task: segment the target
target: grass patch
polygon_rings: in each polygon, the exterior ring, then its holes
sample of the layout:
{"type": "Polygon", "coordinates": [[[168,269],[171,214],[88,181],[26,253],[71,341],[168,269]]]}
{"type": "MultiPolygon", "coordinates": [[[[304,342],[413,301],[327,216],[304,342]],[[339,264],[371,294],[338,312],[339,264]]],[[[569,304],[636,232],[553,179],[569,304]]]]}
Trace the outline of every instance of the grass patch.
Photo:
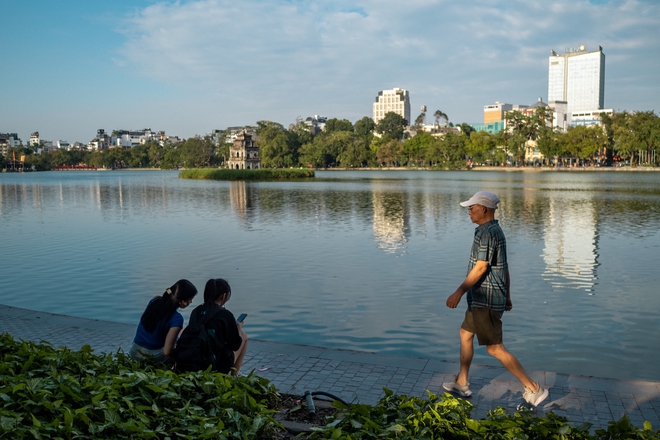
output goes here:
{"type": "Polygon", "coordinates": [[[256,181],[279,180],[306,179],[315,177],[314,170],[304,169],[269,169],[265,168],[259,169],[232,169],[203,168],[199,169],[191,169],[183,170],[179,175],[180,178],[193,179],[216,180],[252,180],[256,181]]]}

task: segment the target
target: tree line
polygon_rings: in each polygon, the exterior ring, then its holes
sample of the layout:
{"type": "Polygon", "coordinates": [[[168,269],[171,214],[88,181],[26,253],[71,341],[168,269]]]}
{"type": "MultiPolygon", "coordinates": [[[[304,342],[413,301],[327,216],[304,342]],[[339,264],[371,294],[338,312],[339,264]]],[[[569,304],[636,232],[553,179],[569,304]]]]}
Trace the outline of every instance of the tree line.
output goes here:
{"type": "MultiPolygon", "coordinates": [[[[539,107],[529,114],[513,111],[506,114],[507,129],[495,134],[475,130],[467,124],[461,124],[458,130],[437,135],[422,130],[423,112],[407,130],[408,121],[396,113],[390,112],[376,124],[370,117],[365,116],[354,124],[345,119],[329,118],[323,131],[314,135],[303,121],[299,120],[287,127],[272,121],[258,121],[256,133],[263,168],[304,167],[323,168],[332,167],[351,168],[374,167],[422,167],[444,169],[464,169],[472,164],[497,165],[533,165],[526,162],[526,150],[535,149],[545,157],[539,165],[567,163],[602,164],[610,165],[619,161],[633,165],[659,165],[656,151],[660,146],[660,118],[654,111],[601,114],[603,126],[578,126],[562,131],[551,127],[552,109],[539,107]]],[[[52,169],[57,165],[86,165],[102,168],[133,168],[156,167],[163,169],[210,167],[222,167],[229,156],[230,143],[216,141],[226,139],[227,132],[220,132],[217,137],[197,136],[176,144],[145,143],[129,149],[115,148],[93,151],[59,149],[53,152],[36,155],[36,148],[19,147],[9,150],[8,158],[25,156],[25,167],[40,170],[52,169]]],[[[438,110],[434,113],[437,128],[439,119],[449,120],[446,114],[438,110]]]]}

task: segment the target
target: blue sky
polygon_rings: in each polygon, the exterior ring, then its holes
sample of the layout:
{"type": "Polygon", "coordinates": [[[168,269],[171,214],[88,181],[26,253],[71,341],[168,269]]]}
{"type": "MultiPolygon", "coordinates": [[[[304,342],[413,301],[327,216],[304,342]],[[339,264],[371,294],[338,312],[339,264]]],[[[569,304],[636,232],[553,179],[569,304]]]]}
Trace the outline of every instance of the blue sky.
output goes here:
{"type": "Polygon", "coordinates": [[[271,120],[287,126],[300,117],[320,115],[354,121],[371,114],[371,106],[379,90],[397,87],[409,90],[413,119],[419,114],[421,105],[445,112],[454,123],[483,121],[483,106],[497,101],[515,104],[532,104],[540,97],[547,101],[548,59],[551,48],[562,54],[566,48],[583,44],[591,51],[601,45],[606,56],[605,107],[617,110],[660,110],[660,2],[656,0],[588,1],[477,0],[469,2],[442,0],[267,1],[263,0],[130,1],[126,0],[4,0],[0,7],[4,21],[0,29],[0,132],[16,132],[26,143],[31,132],[39,131],[43,139],[89,142],[99,130],[150,128],[186,138],[230,126],[254,124],[259,120],[271,120]]]}

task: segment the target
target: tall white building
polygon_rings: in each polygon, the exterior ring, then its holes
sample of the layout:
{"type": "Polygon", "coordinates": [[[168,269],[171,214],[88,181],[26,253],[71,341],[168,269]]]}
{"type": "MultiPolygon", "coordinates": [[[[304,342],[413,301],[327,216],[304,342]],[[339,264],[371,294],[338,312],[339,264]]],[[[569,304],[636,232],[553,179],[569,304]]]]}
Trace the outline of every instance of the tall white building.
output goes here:
{"type": "Polygon", "coordinates": [[[406,120],[409,126],[411,122],[411,114],[409,94],[407,90],[396,88],[389,90],[384,90],[379,92],[373,105],[373,114],[372,118],[376,124],[389,112],[393,112],[398,114],[406,120]]]}
{"type": "Polygon", "coordinates": [[[558,54],[553,50],[549,59],[549,72],[548,101],[563,101],[567,103],[567,113],[596,110],[604,107],[605,56],[601,47],[594,51],[587,51],[583,44],[578,48],[567,48],[565,54],[558,54]]]}

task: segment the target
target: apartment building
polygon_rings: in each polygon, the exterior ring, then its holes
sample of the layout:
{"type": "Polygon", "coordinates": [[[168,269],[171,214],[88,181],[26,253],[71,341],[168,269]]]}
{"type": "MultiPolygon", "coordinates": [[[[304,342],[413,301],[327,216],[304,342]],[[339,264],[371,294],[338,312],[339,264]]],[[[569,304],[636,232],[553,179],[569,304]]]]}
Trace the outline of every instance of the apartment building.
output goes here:
{"type": "Polygon", "coordinates": [[[411,114],[409,92],[403,89],[396,88],[389,90],[384,90],[379,92],[373,105],[373,114],[372,118],[376,124],[389,112],[393,112],[398,114],[406,120],[408,125],[411,123],[411,114]]]}

